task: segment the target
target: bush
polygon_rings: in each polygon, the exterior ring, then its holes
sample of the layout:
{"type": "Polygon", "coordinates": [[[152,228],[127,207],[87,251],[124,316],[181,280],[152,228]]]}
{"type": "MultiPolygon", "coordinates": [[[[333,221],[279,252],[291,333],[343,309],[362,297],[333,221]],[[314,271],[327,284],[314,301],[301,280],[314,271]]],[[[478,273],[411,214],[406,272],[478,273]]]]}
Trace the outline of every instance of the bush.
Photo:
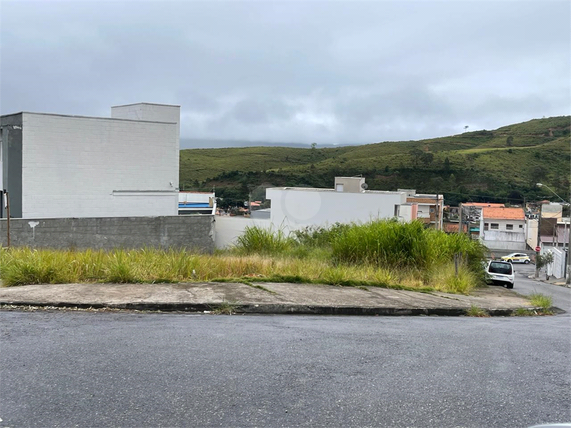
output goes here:
{"type": "Polygon", "coordinates": [[[255,227],[247,227],[242,235],[238,237],[236,247],[238,251],[247,254],[279,255],[291,250],[295,243],[294,239],[289,237],[281,230],[274,231],[272,228],[268,229],[253,226],[255,227]]]}
{"type": "Polygon", "coordinates": [[[485,248],[477,241],[473,241],[468,236],[458,234],[448,235],[443,232],[425,228],[421,222],[401,223],[394,220],[380,220],[361,225],[353,225],[343,230],[333,239],[332,244],[333,257],[336,262],[359,264],[364,263],[402,268],[427,269],[453,261],[455,254],[462,254],[466,264],[474,272],[481,272],[481,263],[485,258],[485,248]]]}

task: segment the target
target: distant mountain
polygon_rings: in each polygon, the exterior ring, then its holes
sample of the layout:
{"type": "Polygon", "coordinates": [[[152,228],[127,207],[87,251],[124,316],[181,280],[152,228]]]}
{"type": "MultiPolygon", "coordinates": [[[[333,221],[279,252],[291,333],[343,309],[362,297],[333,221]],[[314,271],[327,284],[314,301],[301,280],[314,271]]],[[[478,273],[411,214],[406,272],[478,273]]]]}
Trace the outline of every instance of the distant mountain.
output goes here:
{"type": "MultiPolygon", "coordinates": [[[[189,149],[209,149],[226,148],[249,147],[280,147],[303,148],[310,148],[311,144],[288,142],[268,142],[260,141],[238,140],[203,139],[186,139],[180,138],[180,150],[189,149]]],[[[318,148],[330,147],[328,148],[345,146],[345,144],[336,145],[330,144],[318,144],[318,148]]]]}
{"type": "Polygon", "coordinates": [[[507,126],[491,131],[483,130],[445,137],[414,141],[390,142],[349,146],[291,146],[260,142],[258,146],[252,146],[252,142],[232,142],[246,147],[187,149],[180,152],[180,187],[187,190],[216,190],[216,194],[228,200],[246,200],[250,190],[268,186],[291,186],[332,187],[335,176],[363,175],[371,190],[395,190],[399,188],[412,188],[422,193],[444,193],[447,205],[468,201],[521,203],[525,200],[550,199],[554,196],[543,188],[537,188],[536,183],[541,182],[554,189],[558,194],[569,196],[570,176],[571,119],[569,115],[535,120],[507,126]]]}

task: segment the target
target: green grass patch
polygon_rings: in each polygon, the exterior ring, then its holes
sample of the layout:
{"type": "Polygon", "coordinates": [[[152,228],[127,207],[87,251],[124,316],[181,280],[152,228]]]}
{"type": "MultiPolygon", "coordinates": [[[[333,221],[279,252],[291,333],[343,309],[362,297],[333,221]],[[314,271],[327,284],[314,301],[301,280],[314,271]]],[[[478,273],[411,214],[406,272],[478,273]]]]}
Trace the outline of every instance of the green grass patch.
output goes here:
{"type": "Polygon", "coordinates": [[[466,309],[466,314],[467,316],[476,317],[490,317],[489,313],[485,310],[474,305],[470,305],[472,306],[467,310],[466,309]]]}
{"type": "Polygon", "coordinates": [[[552,306],[552,298],[539,293],[534,293],[529,296],[529,300],[533,307],[541,309],[544,310],[550,310],[552,306]]]}

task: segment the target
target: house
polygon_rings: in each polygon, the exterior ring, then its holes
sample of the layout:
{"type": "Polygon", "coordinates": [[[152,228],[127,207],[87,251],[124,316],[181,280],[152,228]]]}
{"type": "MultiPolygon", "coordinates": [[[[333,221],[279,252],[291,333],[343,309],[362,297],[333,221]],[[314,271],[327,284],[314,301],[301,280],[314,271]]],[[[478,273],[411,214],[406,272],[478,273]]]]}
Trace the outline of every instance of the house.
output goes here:
{"type": "Polygon", "coordinates": [[[407,194],[407,203],[413,204],[417,206],[417,213],[415,218],[418,219],[431,227],[439,230],[443,230],[444,196],[439,194],[434,195],[432,194],[416,194],[415,189],[397,189],[407,194]]]}
{"type": "Polygon", "coordinates": [[[526,249],[526,225],[525,216],[523,208],[513,208],[493,206],[485,206],[481,208],[480,225],[480,241],[489,248],[496,250],[521,251],[526,249]]]}
{"type": "Polygon", "coordinates": [[[567,248],[569,241],[569,235],[570,219],[563,217],[563,205],[559,203],[549,203],[541,205],[541,214],[539,224],[539,246],[543,247],[558,248],[567,248]]]}
{"type": "Polygon", "coordinates": [[[402,192],[376,191],[367,191],[364,177],[336,177],[334,188],[310,188],[288,187],[270,188],[266,189],[266,198],[271,200],[271,222],[274,227],[295,230],[310,226],[317,227],[327,227],[337,223],[366,222],[373,220],[399,217],[399,209],[401,205],[406,204],[406,193],[402,192]]]}
{"type": "Polygon", "coordinates": [[[204,214],[215,215],[216,211],[216,198],[214,192],[200,192],[180,191],[179,196],[178,215],[189,215],[204,214]]]}
{"type": "Polygon", "coordinates": [[[112,107],[109,118],[25,112],[0,116],[0,188],[8,191],[11,217],[28,219],[37,218],[164,216],[177,215],[178,207],[180,106],[139,103],[112,107]]]}
{"type": "Polygon", "coordinates": [[[337,223],[367,222],[372,220],[396,218],[402,221],[410,221],[419,219],[429,226],[442,230],[443,195],[436,195],[416,194],[415,190],[409,189],[400,189],[396,191],[376,191],[368,190],[364,177],[335,177],[334,188],[306,188],[290,187],[270,188],[266,189],[266,198],[271,200],[270,220],[274,227],[294,230],[310,226],[315,227],[327,227],[337,223]]]}

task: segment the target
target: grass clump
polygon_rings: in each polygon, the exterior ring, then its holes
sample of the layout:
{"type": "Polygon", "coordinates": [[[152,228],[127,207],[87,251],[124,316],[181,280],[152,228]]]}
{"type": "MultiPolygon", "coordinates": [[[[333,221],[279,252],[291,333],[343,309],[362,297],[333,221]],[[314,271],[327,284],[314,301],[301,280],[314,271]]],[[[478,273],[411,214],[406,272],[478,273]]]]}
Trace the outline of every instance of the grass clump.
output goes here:
{"type": "Polygon", "coordinates": [[[530,303],[535,307],[540,309],[543,310],[550,310],[552,306],[552,297],[543,295],[543,294],[538,293],[534,293],[529,296],[530,303]]]}
{"type": "Polygon", "coordinates": [[[489,313],[485,310],[474,305],[470,305],[472,306],[467,310],[466,309],[466,314],[467,316],[476,317],[490,317],[489,313]]]}
{"type": "Polygon", "coordinates": [[[246,227],[244,233],[237,238],[236,248],[238,252],[245,254],[279,255],[291,250],[295,245],[294,240],[285,234],[284,230],[276,230],[257,227],[246,227]]]}
{"type": "Polygon", "coordinates": [[[234,302],[223,301],[223,302],[217,305],[216,306],[212,312],[213,314],[220,315],[231,315],[236,313],[237,304],[233,303],[234,302]]]}

